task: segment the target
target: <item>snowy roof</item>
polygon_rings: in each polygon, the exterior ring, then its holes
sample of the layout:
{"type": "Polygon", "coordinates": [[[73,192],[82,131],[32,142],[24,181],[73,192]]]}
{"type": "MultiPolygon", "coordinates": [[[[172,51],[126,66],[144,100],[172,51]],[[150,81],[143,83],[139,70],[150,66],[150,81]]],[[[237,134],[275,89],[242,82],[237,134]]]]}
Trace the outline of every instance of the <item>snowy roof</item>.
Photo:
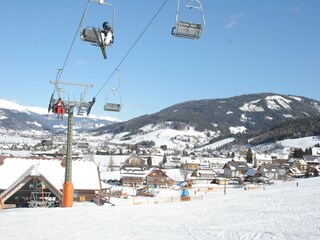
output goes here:
{"type": "MultiPolygon", "coordinates": [[[[165,169],[167,170],[163,170],[168,177],[177,182],[181,182],[185,180],[184,175],[184,173],[179,169],[165,169]]],[[[188,173],[188,177],[190,174],[192,173],[188,173]]]]}
{"type": "Polygon", "coordinates": [[[320,161],[320,157],[318,156],[308,155],[304,155],[303,157],[306,162],[309,163],[319,163],[320,161]]]}
{"type": "Polygon", "coordinates": [[[256,153],[256,159],[262,161],[262,160],[265,161],[272,161],[272,159],[271,155],[263,154],[256,153]]]}
{"type": "MultiPolygon", "coordinates": [[[[6,189],[14,182],[27,170],[34,165],[34,170],[32,174],[40,173],[51,183],[58,189],[62,189],[65,178],[65,169],[58,160],[29,160],[17,158],[6,158],[3,165],[0,166],[0,189],[6,189]]],[[[99,181],[97,169],[96,165],[91,161],[72,161],[72,181],[75,189],[99,189],[99,181]]]]}
{"type": "Polygon", "coordinates": [[[244,174],[248,176],[253,176],[257,173],[257,169],[249,168],[251,169],[247,169],[249,170],[244,174]]]}

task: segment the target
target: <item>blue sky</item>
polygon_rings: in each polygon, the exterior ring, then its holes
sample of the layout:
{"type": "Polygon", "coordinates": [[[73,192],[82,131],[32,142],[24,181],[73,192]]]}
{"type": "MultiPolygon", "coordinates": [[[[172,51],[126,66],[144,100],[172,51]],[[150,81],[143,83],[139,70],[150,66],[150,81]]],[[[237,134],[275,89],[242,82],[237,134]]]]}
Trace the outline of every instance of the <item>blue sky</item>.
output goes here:
{"type": "MultiPolygon", "coordinates": [[[[126,120],[146,114],[151,114],[175,104],[191,100],[223,98],[252,93],[270,92],[303,96],[319,100],[320,56],[320,1],[316,0],[201,0],[207,22],[201,40],[191,40],[172,37],[171,30],[175,23],[176,0],[169,0],[156,18],[120,66],[120,91],[122,102],[122,109],[120,113],[104,112],[103,107],[109,94],[109,102],[118,102],[120,98],[112,97],[112,88],[119,85],[115,74],[101,91],[101,88],[124,57],[165,0],[110,0],[116,10],[115,41],[112,47],[108,49],[108,59],[104,61],[100,49],[80,40],[78,33],[61,77],[61,81],[77,82],[94,84],[94,88],[88,89],[87,100],[97,95],[97,101],[92,110],[94,114],[114,117],[122,120],[126,120]]],[[[15,101],[21,105],[47,107],[54,86],[48,82],[55,79],[57,69],[62,67],[81,19],[87,0],[23,1],[3,1],[0,10],[0,23],[2,31],[0,35],[0,73],[1,83],[0,98],[15,101]]],[[[105,19],[112,22],[111,8],[91,4],[83,26],[92,25],[99,27],[105,19]]],[[[78,98],[80,88],[67,89],[70,98],[78,98]]]]}

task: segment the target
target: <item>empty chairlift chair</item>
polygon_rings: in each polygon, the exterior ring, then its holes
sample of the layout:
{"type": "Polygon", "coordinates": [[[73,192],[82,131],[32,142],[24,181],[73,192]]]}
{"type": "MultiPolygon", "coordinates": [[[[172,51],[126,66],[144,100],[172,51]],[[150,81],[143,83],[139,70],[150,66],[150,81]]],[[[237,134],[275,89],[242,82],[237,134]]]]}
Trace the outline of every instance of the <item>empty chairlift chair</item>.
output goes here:
{"type": "Polygon", "coordinates": [[[177,4],[176,17],[176,23],[175,27],[172,28],[172,32],[171,33],[173,36],[178,37],[190,39],[199,39],[204,29],[205,24],[205,20],[202,6],[199,0],[187,0],[186,4],[182,6],[180,4],[180,0],[178,0],[177,4]],[[193,21],[195,20],[189,21],[185,20],[181,20],[182,16],[182,13],[189,10],[191,15],[190,16],[194,18],[193,14],[198,12],[200,20],[197,22],[193,21]]]}
{"type": "Polygon", "coordinates": [[[107,111],[120,112],[121,110],[121,105],[122,107],[121,101],[121,97],[120,93],[118,89],[113,88],[112,90],[112,94],[109,94],[107,98],[106,97],[106,102],[104,106],[104,110],[107,111]],[[112,102],[111,100],[112,97],[112,102]]]}

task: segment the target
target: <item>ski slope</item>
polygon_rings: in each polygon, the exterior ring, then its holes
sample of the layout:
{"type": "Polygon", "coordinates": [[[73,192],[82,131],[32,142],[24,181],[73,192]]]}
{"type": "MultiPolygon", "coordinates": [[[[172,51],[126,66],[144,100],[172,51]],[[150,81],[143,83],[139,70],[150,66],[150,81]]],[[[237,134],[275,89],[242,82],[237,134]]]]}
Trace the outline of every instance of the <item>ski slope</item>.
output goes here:
{"type": "Polygon", "coordinates": [[[310,240],[319,239],[320,233],[320,177],[307,179],[298,179],[299,187],[295,181],[287,182],[278,182],[273,185],[246,190],[242,188],[228,189],[225,196],[222,188],[205,193],[204,191],[195,193],[190,191],[192,200],[188,202],[178,202],[179,191],[161,191],[156,198],[145,198],[113,199],[116,207],[104,206],[99,207],[90,203],[75,204],[73,208],[29,209],[16,209],[0,211],[0,239],[62,239],[66,240],[97,239],[162,239],[187,240],[200,239],[204,240],[221,239],[267,239],[299,239],[310,240]]]}

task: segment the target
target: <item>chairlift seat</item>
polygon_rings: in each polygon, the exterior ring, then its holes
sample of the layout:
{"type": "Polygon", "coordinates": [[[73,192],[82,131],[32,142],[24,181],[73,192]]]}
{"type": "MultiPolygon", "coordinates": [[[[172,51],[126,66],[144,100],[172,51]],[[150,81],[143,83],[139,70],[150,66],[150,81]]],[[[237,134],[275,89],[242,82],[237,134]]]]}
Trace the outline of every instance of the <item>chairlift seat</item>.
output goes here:
{"type": "Polygon", "coordinates": [[[121,108],[121,104],[115,103],[106,103],[104,106],[104,110],[107,111],[111,111],[120,112],[121,108]]]}
{"type": "Polygon", "coordinates": [[[103,43],[101,36],[101,32],[100,29],[96,29],[94,26],[92,29],[87,28],[82,31],[81,38],[83,40],[94,44],[95,45],[99,46],[102,52],[104,59],[107,59],[106,47],[103,43]]]}
{"type": "Polygon", "coordinates": [[[95,31],[92,29],[87,28],[83,30],[81,35],[81,39],[85,41],[90,42],[94,44],[100,45],[101,43],[100,44],[100,39],[97,39],[97,35],[95,31]]]}
{"type": "Polygon", "coordinates": [[[191,39],[199,39],[202,33],[203,29],[203,28],[202,24],[188,22],[180,21],[175,25],[177,26],[172,29],[172,35],[179,37],[191,39]]]}

